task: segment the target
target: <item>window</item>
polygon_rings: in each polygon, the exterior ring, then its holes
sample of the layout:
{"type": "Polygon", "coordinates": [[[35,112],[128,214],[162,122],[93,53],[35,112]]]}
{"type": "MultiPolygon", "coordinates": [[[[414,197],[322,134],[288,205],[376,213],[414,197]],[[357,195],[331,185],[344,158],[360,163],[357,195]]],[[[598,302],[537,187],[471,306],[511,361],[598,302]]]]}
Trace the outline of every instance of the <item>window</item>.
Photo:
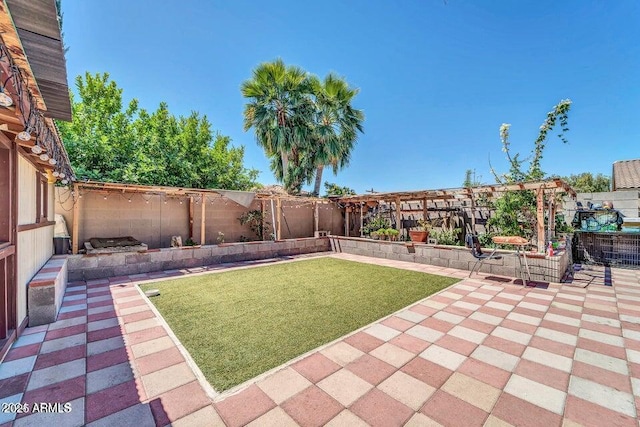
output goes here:
{"type": "Polygon", "coordinates": [[[36,172],[36,218],[35,222],[37,223],[44,222],[48,221],[48,181],[40,172],[36,172]]]}

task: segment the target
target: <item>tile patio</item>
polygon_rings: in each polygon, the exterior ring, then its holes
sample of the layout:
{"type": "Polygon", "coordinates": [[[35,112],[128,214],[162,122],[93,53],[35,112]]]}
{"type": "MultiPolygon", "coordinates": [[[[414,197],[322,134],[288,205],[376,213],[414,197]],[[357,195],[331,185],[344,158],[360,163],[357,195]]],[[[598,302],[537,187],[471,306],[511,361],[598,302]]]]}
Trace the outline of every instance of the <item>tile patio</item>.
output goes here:
{"type": "MultiPolygon", "coordinates": [[[[551,426],[595,425],[638,426],[637,416],[640,409],[640,271],[590,267],[576,273],[571,284],[542,284],[525,288],[505,278],[478,275],[467,279],[467,272],[432,266],[334,253],[336,257],[462,278],[457,284],[335,342],[315,350],[271,372],[223,394],[215,394],[194,370],[170,331],[135,286],[140,281],[203,272],[197,269],[70,283],[57,323],[27,329],[0,364],[0,403],[31,403],[32,414],[0,413],[0,426],[83,425],[190,426],[209,425],[346,426],[369,425],[551,426]],[[69,403],[56,408],[60,413],[35,412],[33,403],[69,403]]],[[[256,263],[227,265],[216,270],[249,266],[256,263]]]]}

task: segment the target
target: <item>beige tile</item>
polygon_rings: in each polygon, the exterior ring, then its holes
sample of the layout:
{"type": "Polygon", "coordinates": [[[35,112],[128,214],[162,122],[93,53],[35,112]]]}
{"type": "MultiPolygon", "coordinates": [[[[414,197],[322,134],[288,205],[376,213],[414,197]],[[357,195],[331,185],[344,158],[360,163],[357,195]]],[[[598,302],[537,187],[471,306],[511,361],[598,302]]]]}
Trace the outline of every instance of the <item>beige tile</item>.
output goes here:
{"type": "Polygon", "coordinates": [[[472,329],[457,325],[448,332],[449,335],[478,344],[481,344],[488,335],[481,332],[472,329]]]}
{"type": "Polygon", "coordinates": [[[467,357],[444,348],[437,345],[431,345],[419,355],[423,358],[451,370],[456,370],[467,358],[467,357]]]}
{"type": "Polygon", "coordinates": [[[444,427],[432,419],[428,417],[421,413],[416,413],[403,427],[444,427]]]}
{"type": "Polygon", "coordinates": [[[299,425],[282,409],[278,406],[258,418],[247,425],[249,427],[295,427],[299,425]]]}
{"type": "Polygon", "coordinates": [[[486,421],[484,425],[484,427],[510,427],[513,425],[492,415],[490,415],[486,421]]]}
{"type": "Polygon", "coordinates": [[[324,426],[327,427],[367,427],[368,424],[348,410],[346,408],[324,426]]]}
{"type": "Polygon", "coordinates": [[[131,348],[133,355],[137,358],[151,354],[171,347],[175,345],[171,338],[167,336],[159,338],[133,345],[131,348]]]}
{"type": "Polygon", "coordinates": [[[125,325],[125,329],[127,333],[131,333],[146,329],[152,328],[157,326],[161,326],[160,322],[156,317],[135,322],[129,323],[125,325]]]}
{"type": "Polygon", "coordinates": [[[457,372],[452,375],[442,387],[442,390],[446,391],[450,394],[459,398],[487,412],[490,412],[502,391],[485,383],[457,372]]]}
{"type": "Polygon", "coordinates": [[[523,354],[522,358],[569,373],[571,371],[573,360],[567,357],[559,355],[532,347],[528,347],[523,354]]]}
{"type": "Polygon", "coordinates": [[[426,400],[435,392],[435,388],[401,371],[397,371],[377,387],[395,399],[408,406],[416,411],[420,409],[426,400]]]}
{"type": "Polygon", "coordinates": [[[122,316],[136,313],[144,311],[149,310],[149,307],[146,305],[138,305],[140,306],[136,306],[122,309],[119,310],[119,314],[122,316]]]}
{"type": "Polygon", "coordinates": [[[356,375],[345,369],[341,369],[316,384],[319,387],[347,408],[350,405],[372,388],[374,386],[356,375]]]}
{"type": "Polygon", "coordinates": [[[385,343],[374,350],[370,352],[371,355],[396,367],[399,368],[416,356],[412,353],[389,343],[385,343]]]}
{"type": "Polygon", "coordinates": [[[181,363],[164,369],[142,376],[142,381],[148,398],[153,398],[165,392],[190,382],[196,379],[195,376],[189,366],[185,363],[181,363]]]}
{"type": "Polygon", "coordinates": [[[506,340],[518,343],[523,345],[527,345],[531,339],[531,335],[518,331],[507,328],[499,326],[491,332],[491,335],[502,338],[506,340]]]}
{"type": "Polygon", "coordinates": [[[213,407],[209,405],[178,420],[171,423],[171,427],[197,427],[206,425],[212,427],[225,427],[224,423],[213,407]]]}
{"type": "Polygon", "coordinates": [[[299,392],[313,384],[292,368],[286,368],[257,383],[258,388],[259,387],[278,405],[299,392]]]}
{"type": "Polygon", "coordinates": [[[554,413],[561,415],[563,414],[566,397],[566,393],[535,381],[513,374],[504,389],[504,391],[524,400],[554,413]]]}
{"type": "Polygon", "coordinates": [[[342,341],[334,345],[321,351],[322,354],[340,365],[344,366],[360,357],[365,353],[357,349],[342,341]]]}

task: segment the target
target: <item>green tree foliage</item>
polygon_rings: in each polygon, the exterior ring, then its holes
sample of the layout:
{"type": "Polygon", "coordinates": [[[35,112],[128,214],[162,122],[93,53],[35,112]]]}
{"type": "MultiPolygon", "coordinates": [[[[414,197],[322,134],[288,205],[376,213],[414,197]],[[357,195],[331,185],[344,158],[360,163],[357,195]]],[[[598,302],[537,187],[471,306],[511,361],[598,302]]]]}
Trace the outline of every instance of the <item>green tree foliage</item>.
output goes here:
{"type": "Polygon", "coordinates": [[[315,176],[314,195],[318,196],[324,167],[328,165],[332,166],[335,175],[339,169],[348,166],[351,154],[357,140],[358,132],[363,132],[364,113],[360,110],[353,108],[352,101],[357,94],[359,90],[350,88],[347,82],[342,78],[330,73],[322,82],[313,76],[312,81],[312,87],[316,110],[313,127],[314,144],[313,145],[316,168],[315,176]]]}
{"type": "Polygon", "coordinates": [[[299,193],[304,182],[308,184],[316,177],[314,192],[318,195],[324,166],[331,165],[335,172],[348,164],[351,152],[357,139],[357,132],[362,132],[363,113],[353,108],[351,102],[358,91],[350,88],[344,79],[330,74],[322,81],[298,67],[286,66],[281,59],[259,65],[254,71],[252,78],[243,83],[241,89],[242,95],[249,100],[244,109],[244,131],[254,128],[257,142],[271,160],[270,166],[276,177],[289,193],[299,193]]]}
{"type": "Polygon", "coordinates": [[[139,108],[135,98],[123,109],[122,91],[107,73],[93,75],[87,72],[84,77],[79,76],[75,79],[79,100],[71,93],[73,122],[57,122],[76,174],[80,179],[153,185],[161,185],[197,188],[217,188],[247,190],[255,185],[258,171],[246,169],[243,164],[244,147],[232,147],[230,138],[213,132],[208,118],[193,111],[188,117],[177,117],[171,114],[166,103],[161,103],[156,111],[152,112],[139,108]]]}
{"type": "Polygon", "coordinates": [[[585,172],[575,175],[571,175],[567,177],[563,177],[563,180],[569,184],[575,191],[580,193],[601,192],[608,192],[610,189],[610,178],[602,174],[593,175],[591,172],[585,172]]]}
{"type": "MultiPolygon", "coordinates": [[[[541,126],[532,151],[529,167],[525,169],[525,165],[518,153],[514,155],[510,154],[509,124],[502,124],[500,128],[500,136],[505,154],[510,166],[509,172],[503,175],[498,175],[492,168],[492,172],[499,183],[512,183],[542,180],[546,176],[541,168],[541,163],[547,138],[558,124],[562,129],[557,135],[565,144],[567,141],[563,134],[568,131],[568,115],[571,104],[571,100],[561,100],[548,114],[541,126]]],[[[501,234],[522,236],[530,239],[534,234],[536,222],[536,197],[533,191],[515,191],[506,193],[495,202],[494,212],[488,221],[488,225],[495,228],[501,234]]]]}
{"type": "Polygon", "coordinates": [[[326,193],[324,197],[333,196],[343,196],[354,195],[356,194],[355,190],[345,186],[340,186],[334,183],[325,182],[324,185],[326,193]]]}

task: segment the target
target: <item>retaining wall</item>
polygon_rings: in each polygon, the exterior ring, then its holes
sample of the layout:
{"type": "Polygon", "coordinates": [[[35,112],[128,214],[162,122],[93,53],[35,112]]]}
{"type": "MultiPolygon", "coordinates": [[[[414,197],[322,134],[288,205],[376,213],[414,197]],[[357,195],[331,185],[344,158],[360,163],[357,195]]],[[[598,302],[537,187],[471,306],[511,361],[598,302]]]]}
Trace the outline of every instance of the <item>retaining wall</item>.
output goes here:
{"type": "MultiPolygon", "coordinates": [[[[332,251],[366,256],[412,262],[466,270],[470,271],[477,261],[466,247],[420,244],[414,244],[402,242],[379,241],[359,238],[351,238],[339,236],[330,236],[332,251]]],[[[527,254],[527,259],[529,266],[532,280],[560,282],[569,265],[569,254],[565,251],[561,251],[558,255],[551,257],[540,254],[527,254]]],[[[485,261],[480,270],[482,273],[493,274],[510,277],[520,277],[519,270],[519,264],[515,251],[499,250],[498,252],[504,254],[502,259],[485,261]]]]}
{"type": "Polygon", "coordinates": [[[166,270],[200,267],[222,263],[266,259],[284,256],[330,251],[331,247],[328,237],[322,238],[305,238],[276,241],[236,243],[190,247],[158,249],[151,249],[147,251],[109,254],[83,255],[72,255],[67,258],[68,272],[70,281],[95,279],[152,272],[166,270]]]}

